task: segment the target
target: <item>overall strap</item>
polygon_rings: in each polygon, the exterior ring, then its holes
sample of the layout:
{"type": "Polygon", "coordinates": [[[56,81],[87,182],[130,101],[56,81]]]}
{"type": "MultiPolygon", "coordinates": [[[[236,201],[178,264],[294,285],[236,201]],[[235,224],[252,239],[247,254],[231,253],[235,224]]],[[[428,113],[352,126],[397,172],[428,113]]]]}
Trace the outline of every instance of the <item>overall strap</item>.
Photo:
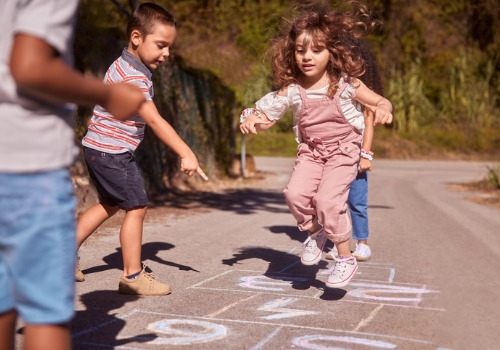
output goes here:
{"type": "Polygon", "coordinates": [[[337,92],[335,95],[335,97],[340,98],[340,96],[345,90],[349,84],[350,82],[351,84],[351,78],[347,76],[344,76],[342,80],[343,81],[342,83],[337,90],[337,92]]]}
{"type": "Polygon", "coordinates": [[[306,91],[303,87],[298,84],[296,84],[297,88],[298,88],[299,92],[302,102],[302,105],[303,107],[306,102],[307,98],[306,91]]]}

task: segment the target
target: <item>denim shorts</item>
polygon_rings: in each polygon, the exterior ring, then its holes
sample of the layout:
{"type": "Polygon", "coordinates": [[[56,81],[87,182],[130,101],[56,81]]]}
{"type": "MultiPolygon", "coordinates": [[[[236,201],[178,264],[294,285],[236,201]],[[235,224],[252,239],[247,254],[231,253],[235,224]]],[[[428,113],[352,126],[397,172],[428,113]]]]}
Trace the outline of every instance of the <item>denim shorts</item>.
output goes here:
{"type": "Polygon", "coordinates": [[[24,174],[14,174],[0,173],[0,314],[14,309],[23,321],[29,324],[61,324],[69,322],[74,314],[74,274],[76,250],[75,203],[70,175],[67,169],[49,172],[24,174]]]}
{"type": "Polygon", "coordinates": [[[129,152],[117,154],[112,154],[103,152],[86,147],[83,147],[84,155],[90,178],[95,186],[98,194],[100,203],[109,206],[118,206],[120,209],[127,210],[148,205],[148,197],[145,188],[143,179],[137,167],[134,155],[129,152]]]}

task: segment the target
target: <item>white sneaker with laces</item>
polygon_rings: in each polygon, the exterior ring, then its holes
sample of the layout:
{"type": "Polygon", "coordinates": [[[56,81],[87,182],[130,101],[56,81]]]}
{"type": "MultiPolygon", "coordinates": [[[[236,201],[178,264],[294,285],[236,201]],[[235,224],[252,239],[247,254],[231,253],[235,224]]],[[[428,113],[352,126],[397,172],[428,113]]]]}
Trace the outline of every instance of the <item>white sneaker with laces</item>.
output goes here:
{"type": "Polygon", "coordinates": [[[338,256],[338,252],[336,246],[334,245],[332,249],[325,255],[325,258],[329,260],[334,260],[334,258],[338,256]]]}
{"type": "Polygon", "coordinates": [[[309,266],[317,264],[321,259],[324,246],[327,240],[327,238],[322,228],[313,234],[311,234],[303,244],[304,248],[301,257],[301,263],[304,265],[309,266]]]}
{"type": "Polygon", "coordinates": [[[371,250],[369,246],[363,243],[358,243],[360,244],[356,244],[356,248],[353,254],[357,261],[368,261],[371,257],[371,250]]]}
{"type": "Polygon", "coordinates": [[[346,286],[351,280],[354,276],[358,268],[357,260],[354,256],[339,258],[334,258],[335,264],[334,268],[331,274],[327,279],[326,286],[330,288],[341,288],[346,286]]]}

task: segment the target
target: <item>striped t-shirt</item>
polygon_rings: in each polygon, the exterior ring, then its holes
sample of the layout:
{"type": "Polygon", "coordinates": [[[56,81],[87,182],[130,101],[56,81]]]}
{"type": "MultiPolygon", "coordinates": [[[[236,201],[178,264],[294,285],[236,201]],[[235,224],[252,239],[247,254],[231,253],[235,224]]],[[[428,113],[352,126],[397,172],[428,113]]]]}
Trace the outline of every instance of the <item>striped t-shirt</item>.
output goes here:
{"type": "MultiPolygon", "coordinates": [[[[128,152],[133,153],[143,139],[146,124],[142,118],[138,115],[128,120],[122,121],[116,119],[101,106],[96,105],[85,136],[82,141],[83,146],[104,152],[114,154],[128,152]]],[[[103,81],[107,84],[112,84],[122,82],[130,83],[138,86],[144,94],[147,100],[151,100],[154,94],[153,90],[152,73],[140,60],[130,53],[125,48],[119,58],[113,62],[106,73],[103,81]]]]}

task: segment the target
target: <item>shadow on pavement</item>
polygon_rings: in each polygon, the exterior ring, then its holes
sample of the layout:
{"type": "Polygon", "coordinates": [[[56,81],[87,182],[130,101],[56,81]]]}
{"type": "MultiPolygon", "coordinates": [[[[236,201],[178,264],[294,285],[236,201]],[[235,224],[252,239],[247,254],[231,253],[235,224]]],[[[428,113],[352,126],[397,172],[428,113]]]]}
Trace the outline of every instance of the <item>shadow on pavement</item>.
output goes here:
{"type": "Polygon", "coordinates": [[[111,311],[122,308],[126,303],[134,302],[139,298],[138,296],[124,295],[120,294],[115,291],[93,291],[80,296],[81,302],[85,305],[86,309],[81,311],[77,311],[76,315],[71,324],[72,329],[73,349],[82,349],[113,348],[134,342],[143,343],[154,340],[157,336],[153,333],[138,335],[131,337],[118,339],[119,334],[126,324],[126,320],[115,316],[111,311]]]}
{"type": "Polygon", "coordinates": [[[233,212],[244,215],[252,214],[258,211],[265,211],[273,213],[286,213],[288,210],[282,193],[274,191],[267,191],[252,189],[240,189],[236,190],[228,190],[218,193],[191,192],[183,193],[182,196],[176,195],[171,198],[159,200],[156,198],[150,206],[151,208],[158,207],[167,206],[179,209],[199,209],[203,208],[214,209],[233,212]]]}
{"type": "Polygon", "coordinates": [[[254,259],[260,259],[269,262],[267,270],[263,275],[272,279],[291,282],[292,289],[306,290],[312,287],[319,289],[324,288],[324,283],[315,277],[319,270],[327,267],[328,263],[325,261],[320,261],[317,265],[311,266],[305,266],[300,263],[298,256],[285,252],[266,247],[243,247],[229,259],[223,259],[222,263],[229,266],[233,266],[245,260],[254,259]]]}
{"type": "MultiPolygon", "coordinates": [[[[175,263],[167,260],[162,259],[159,255],[160,252],[169,250],[175,247],[173,244],[162,242],[149,242],[142,245],[142,260],[146,262],[149,261],[153,261],[165,265],[175,267],[183,271],[188,271],[201,272],[189,266],[175,263]]],[[[104,257],[103,260],[105,264],[88,268],[82,271],[85,274],[90,274],[104,271],[112,269],[117,269],[121,270],[123,266],[121,248],[116,248],[116,252],[110,254],[104,257]]]]}

